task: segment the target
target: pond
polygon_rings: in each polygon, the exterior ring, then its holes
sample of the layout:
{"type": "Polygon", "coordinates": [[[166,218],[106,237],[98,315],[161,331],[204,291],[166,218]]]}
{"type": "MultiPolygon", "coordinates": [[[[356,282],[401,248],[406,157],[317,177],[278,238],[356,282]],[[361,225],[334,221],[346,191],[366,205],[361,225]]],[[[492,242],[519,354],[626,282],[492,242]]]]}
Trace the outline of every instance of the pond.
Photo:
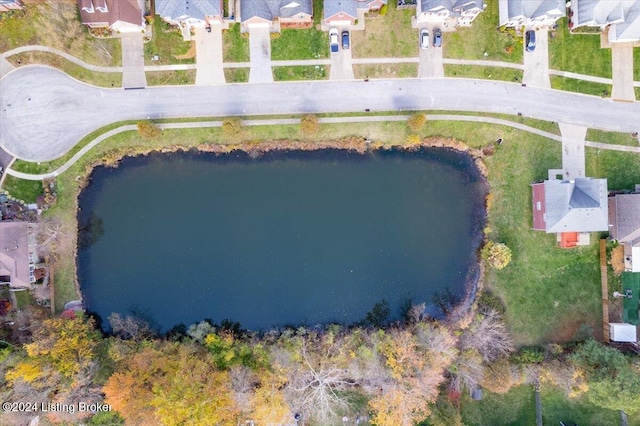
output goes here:
{"type": "Polygon", "coordinates": [[[246,329],[261,330],[288,325],[312,325],[331,322],[350,324],[363,320],[376,304],[386,302],[394,319],[408,302],[427,304],[430,315],[442,315],[442,306],[460,301],[477,266],[476,255],[485,221],[484,202],[486,187],[470,156],[445,149],[427,149],[416,152],[384,151],[362,154],[337,150],[267,153],[256,159],[243,152],[221,155],[198,153],[154,154],[145,157],[125,158],[118,168],[96,168],[79,198],[79,224],[78,279],[87,309],[100,315],[106,324],[110,312],[145,316],[164,332],[180,322],[188,325],[203,319],[239,321],[246,329]]]}

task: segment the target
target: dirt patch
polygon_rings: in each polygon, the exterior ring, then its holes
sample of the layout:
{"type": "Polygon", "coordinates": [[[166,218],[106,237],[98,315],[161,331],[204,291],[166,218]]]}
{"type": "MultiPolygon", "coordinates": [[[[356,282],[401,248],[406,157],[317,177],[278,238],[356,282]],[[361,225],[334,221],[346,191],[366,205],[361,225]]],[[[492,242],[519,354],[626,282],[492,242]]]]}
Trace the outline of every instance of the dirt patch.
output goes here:
{"type": "Polygon", "coordinates": [[[185,54],[179,55],[174,55],[175,59],[182,60],[187,59],[191,59],[196,57],[196,43],[192,41],[189,49],[185,54]]]}
{"type": "Polygon", "coordinates": [[[591,327],[593,332],[593,337],[597,340],[602,340],[602,327],[601,323],[596,324],[586,323],[580,319],[567,319],[561,326],[557,328],[548,336],[548,340],[557,343],[561,343],[570,342],[591,336],[579,336],[582,332],[581,328],[583,325],[587,325],[591,327]]]}
{"type": "Polygon", "coordinates": [[[609,262],[613,270],[616,275],[620,275],[624,270],[624,247],[620,245],[612,249],[611,254],[611,258],[609,262]]]}

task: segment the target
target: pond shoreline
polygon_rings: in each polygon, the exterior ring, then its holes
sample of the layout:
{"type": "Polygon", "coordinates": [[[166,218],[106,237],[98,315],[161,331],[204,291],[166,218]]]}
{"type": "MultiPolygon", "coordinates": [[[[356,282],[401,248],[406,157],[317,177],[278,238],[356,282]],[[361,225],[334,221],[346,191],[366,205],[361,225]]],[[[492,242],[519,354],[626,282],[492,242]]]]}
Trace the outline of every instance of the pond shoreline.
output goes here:
{"type": "MultiPolygon", "coordinates": [[[[85,165],[83,174],[77,177],[74,198],[77,210],[80,194],[91,182],[93,170],[98,167],[117,167],[123,158],[144,156],[156,153],[176,153],[183,152],[212,153],[217,156],[241,151],[253,158],[258,158],[265,154],[275,152],[334,150],[340,150],[364,154],[380,150],[385,151],[396,150],[410,152],[415,152],[427,148],[440,148],[466,154],[474,165],[485,189],[485,204],[481,215],[474,217],[474,220],[481,220],[481,230],[486,226],[487,215],[486,202],[490,193],[487,177],[487,169],[483,161],[484,154],[481,150],[473,149],[458,140],[447,138],[427,138],[417,143],[390,146],[377,143],[371,143],[363,138],[352,137],[333,141],[313,142],[303,142],[287,140],[231,144],[226,145],[211,143],[192,147],[174,146],[157,149],[147,149],[141,150],[134,147],[128,150],[118,150],[114,155],[85,165]]],[[[465,291],[463,297],[446,316],[445,322],[453,324],[461,321],[472,313],[476,295],[483,285],[484,269],[479,254],[485,236],[480,232],[474,239],[473,244],[476,248],[472,265],[467,275],[464,287],[465,291]]],[[[73,256],[74,266],[73,270],[75,291],[82,300],[82,294],[78,277],[78,242],[76,233],[73,256]]],[[[78,216],[74,215],[76,230],[78,225],[78,216]]]]}

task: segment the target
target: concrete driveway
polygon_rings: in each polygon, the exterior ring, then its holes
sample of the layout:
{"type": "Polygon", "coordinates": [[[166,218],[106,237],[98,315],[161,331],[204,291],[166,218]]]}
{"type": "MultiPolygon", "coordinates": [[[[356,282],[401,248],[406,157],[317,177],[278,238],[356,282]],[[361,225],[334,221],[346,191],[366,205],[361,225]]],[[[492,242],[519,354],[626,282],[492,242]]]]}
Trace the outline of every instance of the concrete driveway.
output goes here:
{"type": "Polygon", "coordinates": [[[585,177],[585,140],[587,127],[574,125],[558,122],[562,137],[562,157],[563,177],[568,180],[580,177],[585,177]]]}
{"type": "Polygon", "coordinates": [[[122,55],[122,64],[123,68],[122,83],[122,87],[127,88],[135,88],[146,87],[147,83],[144,68],[144,53],[143,34],[140,32],[127,32],[121,33],[122,55]]]}
{"type": "Polygon", "coordinates": [[[144,90],[129,90],[98,88],[76,81],[60,71],[49,67],[30,65],[14,70],[0,80],[0,146],[20,158],[32,161],[47,161],[63,155],[83,137],[101,127],[117,121],[161,118],[270,115],[286,115],[335,112],[391,111],[439,110],[448,111],[478,111],[526,117],[571,124],[602,130],[632,133],[640,130],[640,103],[623,103],[588,95],[533,87],[523,87],[519,84],[497,81],[466,79],[373,79],[367,82],[361,80],[280,82],[276,84],[244,84],[204,86],[167,86],[149,87],[144,90]]]}
{"type": "Polygon", "coordinates": [[[270,30],[268,24],[262,25],[252,25],[249,30],[250,58],[250,66],[249,83],[266,83],[273,82],[273,75],[271,65],[271,61],[270,30]]]}
{"type": "MultiPolygon", "coordinates": [[[[352,46],[348,49],[343,49],[341,44],[342,42],[342,31],[347,29],[345,28],[337,28],[339,33],[339,42],[340,44],[338,53],[330,53],[331,64],[329,78],[331,80],[351,80],[355,79],[352,62],[352,46]]],[[[350,44],[352,44],[352,38],[350,35],[350,44]]],[[[329,45],[327,45],[327,49],[330,49],[329,45]]]]}
{"type": "Polygon", "coordinates": [[[630,101],[632,102],[636,100],[634,88],[633,74],[634,70],[633,61],[633,43],[611,43],[612,61],[612,78],[613,82],[611,99],[622,101],[630,101]]]}
{"type": "MultiPolygon", "coordinates": [[[[418,45],[419,53],[419,57],[418,78],[440,78],[444,77],[443,56],[443,47],[433,47],[433,28],[429,27],[425,27],[429,32],[429,46],[426,50],[419,47],[419,39],[422,28],[419,29],[418,36],[416,39],[416,44],[418,45]]],[[[446,36],[443,32],[443,38],[446,36]]]]}
{"type": "Polygon", "coordinates": [[[535,30],[536,42],[535,50],[532,52],[526,52],[526,47],[523,43],[524,55],[524,64],[523,83],[532,86],[550,88],[548,42],[548,29],[535,30]]]}
{"type": "Polygon", "coordinates": [[[222,84],[226,83],[223,67],[222,38],[222,25],[211,25],[211,32],[207,32],[205,28],[195,28],[196,57],[196,74],[195,85],[207,85],[222,84]]]}

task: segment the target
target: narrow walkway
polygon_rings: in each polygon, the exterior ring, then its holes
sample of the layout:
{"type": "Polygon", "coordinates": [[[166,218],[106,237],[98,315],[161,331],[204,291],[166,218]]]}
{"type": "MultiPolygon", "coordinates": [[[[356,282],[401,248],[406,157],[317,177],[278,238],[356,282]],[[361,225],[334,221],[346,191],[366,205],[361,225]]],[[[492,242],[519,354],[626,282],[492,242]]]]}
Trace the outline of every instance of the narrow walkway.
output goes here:
{"type": "MultiPolygon", "coordinates": [[[[122,73],[122,67],[105,67],[92,65],[59,50],[44,46],[36,46],[32,45],[18,48],[2,53],[4,59],[20,53],[32,51],[42,51],[58,55],[90,71],[114,73],[122,73]]],[[[524,64],[501,61],[457,59],[443,58],[443,64],[506,68],[524,70],[524,64]]],[[[403,58],[352,58],[353,65],[374,64],[385,64],[420,63],[420,57],[407,57],[403,58]]],[[[603,77],[586,75],[567,71],[549,69],[549,74],[562,77],[609,85],[613,85],[613,79],[603,77]]],[[[290,60],[270,61],[272,67],[331,65],[331,59],[311,59],[309,60],[290,60]]],[[[176,64],[172,65],[146,65],[144,70],[150,72],[161,71],[186,70],[196,69],[196,64],[176,64]]],[[[251,68],[251,62],[229,62],[223,64],[223,68],[251,68]]],[[[640,87],[640,81],[633,81],[633,87],[640,87]]],[[[0,59],[0,67],[2,63],[0,59]]]]}
{"type": "Polygon", "coordinates": [[[569,180],[580,177],[585,177],[585,140],[587,129],[586,127],[578,126],[562,123],[558,123],[560,131],[562,135],[562,156],[563,178],[569,180]]]}
{"type": "MultiPolygon", "coordinates": [[[[21,172],[8,168],[5,174],[26,180],[41,180],[58,176],[68,169],[86,153],[101,142],[117,134],[127,131],[137,131],[137,125],[125,125],[111,130],[101,135],[83,147],[64,164],[54,171],[41,174],[31,174],[21,172]]],[[[548,132],[519,123],[497,118],[489,117],[462,115],[445,114],[441,115],[426,115],[428,121],[463,121],[502,125],[538,135],[555,141],[562,142],[562,137],[548,132]]],[[[372,115],[365,116],[333,117],[319,118],[319,122],[323,124],[382,122],[402,122],[408,120],[410,116],[406,115],[377,116],[372,115]]],[[[157,125],[162,129],[201,128],[221,127],[223,121],[204,121],[200,122],[189,122],[167,123],[157,125]]],[[[243,125],[249,126],[280,125],[295,125],[300,123],[299,117],[289,119],[266,119],[242,120],[243,125]]],[[[601,149],[640,153],[640,147],[634,147],[586,141],[584,145],[601,149]]]]}
{"type": "Polygon", "coordinates": [[[607,268],[606,239],[600,239],[600,269],[601,275],[602,297],[602,307],[603,329],[603,342],[607,343],[610,342],[609,327],[609,302],[608,283],[607,268]]]}

